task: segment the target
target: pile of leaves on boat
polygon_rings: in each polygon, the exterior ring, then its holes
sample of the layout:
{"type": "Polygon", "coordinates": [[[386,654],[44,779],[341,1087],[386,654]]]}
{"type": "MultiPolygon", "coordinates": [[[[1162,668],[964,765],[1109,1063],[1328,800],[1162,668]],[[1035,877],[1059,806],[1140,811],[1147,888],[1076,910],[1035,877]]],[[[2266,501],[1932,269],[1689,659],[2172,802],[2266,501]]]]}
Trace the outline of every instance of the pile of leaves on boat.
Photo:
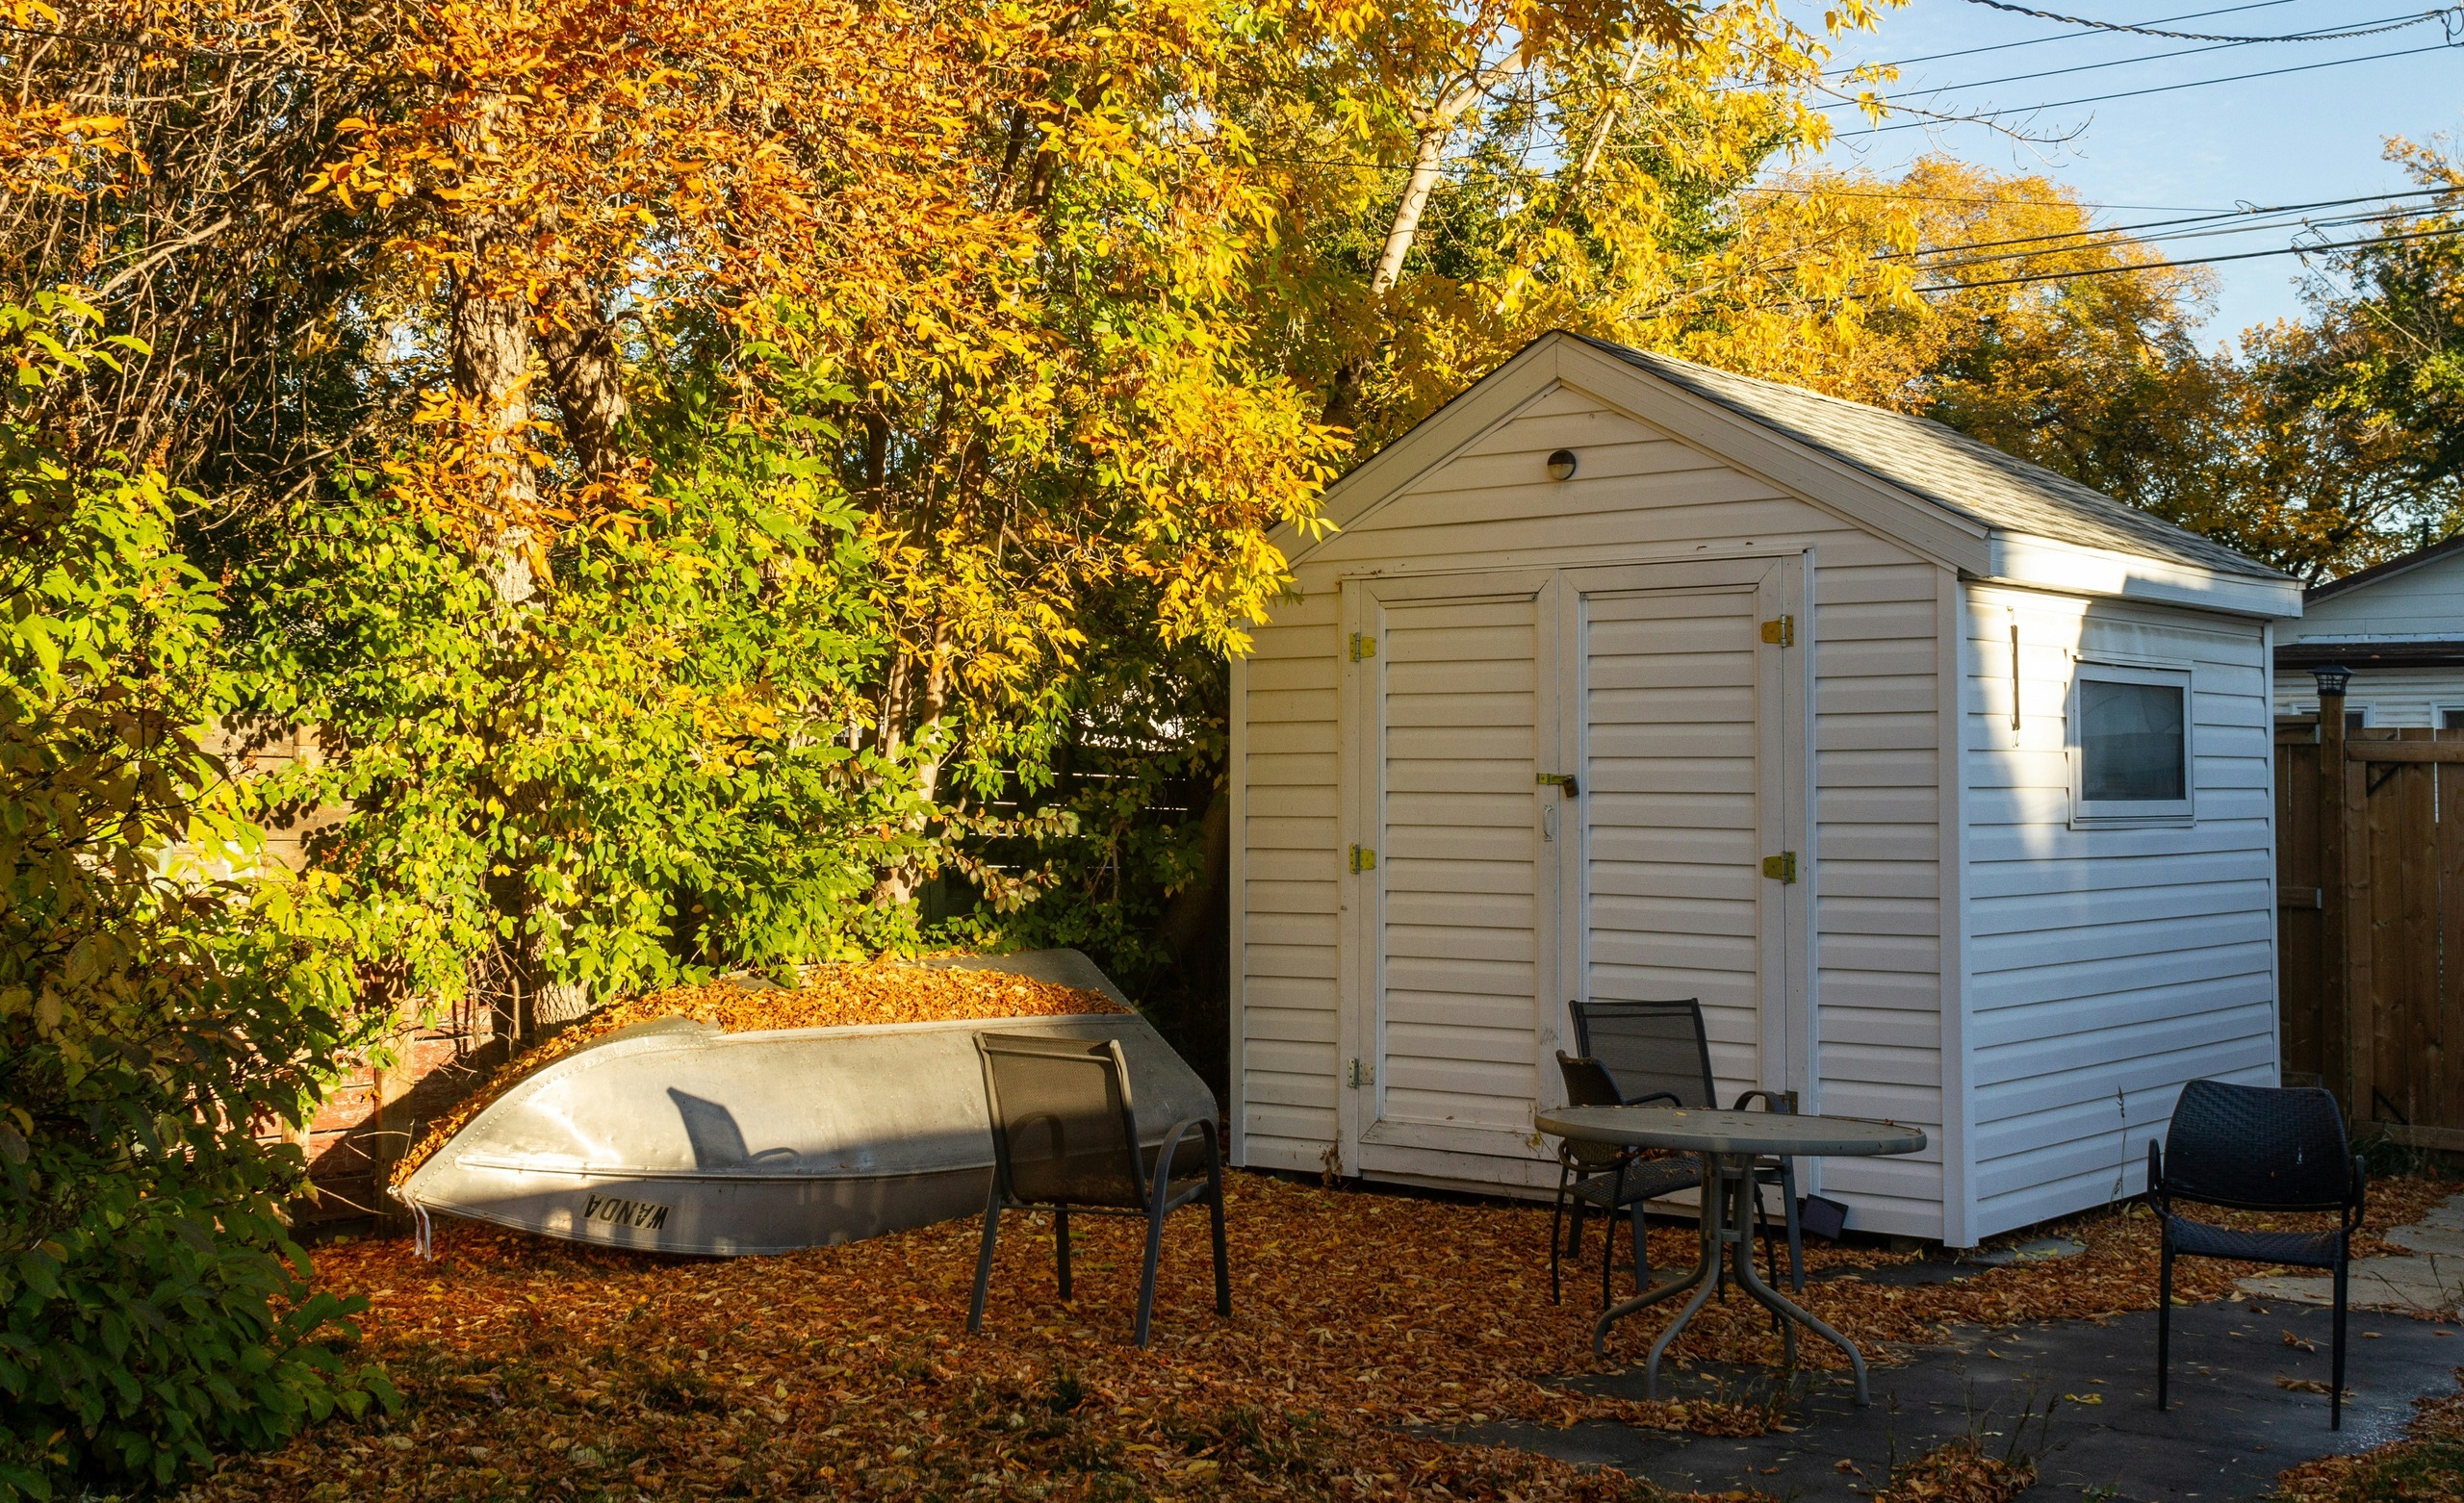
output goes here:
{"type": "Polygon", "coordinates": [[[669,1017],[683,1017],[730,1032],[866,1025],[1119,1013],[1128,1010],[1102,994],[1000,972],[949,969],[891,961],[814,967],[796,987],[732,980],[665,990],[611,1004],[508,1061],[477,1089],[434,1123],[396,1168],[389,1184],[398,1187],[433,1152],[516,1083],[554,1060],[627,1027],[669,1017]]]}

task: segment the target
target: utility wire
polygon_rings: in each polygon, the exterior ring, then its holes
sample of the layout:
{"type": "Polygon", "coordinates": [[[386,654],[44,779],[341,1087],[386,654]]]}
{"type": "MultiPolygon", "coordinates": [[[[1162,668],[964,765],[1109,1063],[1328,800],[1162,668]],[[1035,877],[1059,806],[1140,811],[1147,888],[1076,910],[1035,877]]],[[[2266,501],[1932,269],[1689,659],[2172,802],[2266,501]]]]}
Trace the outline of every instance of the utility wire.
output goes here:
{"type": "Polygon", "coordinates": [[[2001,11],[2099,31],[2178,39],[2238,43],[2265,43],[2352,38],[2377,35],[2432,22],[2440,23],[2451,41],[2464,26],[2464,7],[2451,7],[2423,13],[2402,20],[2384,24],[2373,23],[2362,28],[2327,34],[2309,33],[2261,37],[2243,37],[2157,30],[2144,25],[2108,22],[2040,11],[2000,0],[1968,0],[1975,4],[2001,11]]]}
{"type": "MultiPolygon", "coordinates": [[[[2234,49],[2250,44],[2246,42],[2224,42],[2133,56],[1961,84],[1907,89],[1878,97],[1882,103],[1957,90],[1987,88],[1998,85],[2054,77],[2234,49]]],[[[1841,99],[1816,108],[1827,110],[1858,107],[1861,101],[1841,99]]]]}
{"type": "MultiPolygon", "coordinates": [[[[1921,63],[1985,54],[2043,44],[2047,42],[2081,39],[2075,31],[2051,34],[2002,43],[1919,56],[1874,65],[1893,68],[1921,63]]],[[[2169,22],[2276,7],[2298,0],[2254,0],[2254,3],[2154,18],[2139,24],[2144,26],[2160,25],[2169,22]]]]}
{"type": "Polygon", "coordinates": [[[1992,287],[2150,271],[2167,267],[2216,264],[2286,255],[2309,255],[2332,250],[2379,245],[2399,242],[2464,237],[2464,225],[2308,245],[2294,245],[2264,250],[2186,259],[2146,265],[2130,265],[2085,268],[2072,271],[2035,273],[1981,281],[1931,284],[1912,289],[1914,293],[1945,293],[1970,291],[1992,287]]]}
{"type": "MultiPolygon", "coordinates": [[[[2288,75],[2351,64],[2450,50],[2450,43],[2439,44],[2246,73],[2046,103],[2027,107],[2024,112],[2003,111],[1996,114],[2031,113],[2248,80],[2288,75]]],[[[1959,119],[1939,120],[1929,119],[1876,126],[1854,135],[1867,136],[1943,123],[1985,123],[1959,119]]]]}
{"type": "MultiPolygon", "coordinates": [[[[2377,215],[2341,217],[2327,220],[2277,219],[2263,223],[2220,226],[2135,239],[2012,250],[1954,260],[1924,260],[1922,268],[1928,272],[2068,254],[2118,249],[2136,245],[2151,246],[2222,236],[2241,237],[2264,231],[2298,228],[2317,231],[2419,218],[2418,211],[2399,210],[2377,215]]],[[[1946,246],[1919,256],[1960,256],[1965,247],[1946,246]]],[[[1903,259],[1884,254],[1876,260],[1903,259]]]]}
{"type": "MultiPolygon", "coordinates": [[[[2220,220],[2245,218],[2254,221],[2233,227],[2240,231],[2278,227],[2263,221],[2320,209],[2338,208],[2363,203],[2385,203],[2409,198],[2455,193],[2456,189],[2435,188],[2275,206],[2242,206],[2231,210],[2197,214],[2176,218],[2081,229],[1904,252],[1885,252],[1877,259],[1910,259],[1938,254],[1958,253],[2090,237],[2128,234],[2185,225],[2208,225],[2220,220]]],[[[2419,210],[2402,210],[2390,213],[2413,213],[2419,210]]],[[[2039,201],[2061,205],[2062,200],[2039,201]]],[[[2150,239],[2161,240],[2174,237],[2159,236],[2150,239]]]]}

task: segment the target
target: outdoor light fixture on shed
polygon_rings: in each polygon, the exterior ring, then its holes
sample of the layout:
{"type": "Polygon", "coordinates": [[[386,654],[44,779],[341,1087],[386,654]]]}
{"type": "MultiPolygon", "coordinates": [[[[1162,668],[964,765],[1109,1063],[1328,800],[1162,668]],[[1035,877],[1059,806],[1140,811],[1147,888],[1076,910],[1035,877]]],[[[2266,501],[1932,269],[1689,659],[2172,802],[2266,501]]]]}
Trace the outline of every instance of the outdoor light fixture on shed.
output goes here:
{"type": "Polygon", "coordinates": [[[2352,675],[2349,668],[2338,664],[2316,667],[2313,672],[2318,691],[2322,697],[2345,698],[2352,675]]]}
{"type": "Polygon", "coordinates": [[[1560,481],[1572,478],[1577,471],[1577,457],[1574,451],[1567,449],[1557,449],[1549,455],[1547,461],[1547,471],[1552,480],[1560,481]]]}

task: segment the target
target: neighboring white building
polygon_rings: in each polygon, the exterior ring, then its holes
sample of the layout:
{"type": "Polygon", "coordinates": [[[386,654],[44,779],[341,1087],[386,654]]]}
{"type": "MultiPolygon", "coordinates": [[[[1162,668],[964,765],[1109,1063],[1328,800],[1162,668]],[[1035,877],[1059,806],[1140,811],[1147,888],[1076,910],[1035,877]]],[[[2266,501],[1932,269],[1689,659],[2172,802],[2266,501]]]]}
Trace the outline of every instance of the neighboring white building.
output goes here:
{"type": "Polygon", "coordinates": [[[1724,1089],[1795,1088],[1806,1109],[1923,1124],[1932,1143],[1919,1157],[1821,1162],[1810,1186],[1852,1207],[1851,1226],[1960,1244],[2135,1191],[2182,1082],[2204,1075],[2271,1083],[2276,1075],[2270,623],[2301,611],[2297,584],[2240,555],[1925,420],[1556,333],[1541,339],[1331,488],[1328,536],[1281,539],[1299,582],[1233,669],[1233,1153],[1238,1163],[1515,1193],[1547,1193],[1557,1172],[1532,1115],[1557,1101],[1567,998],[1701,998],[1724,1089]]]}
{"type": "Polygon", "coordinates": [[[2333,664],[2353,670],[2347,700],[2348,723],[2357,726],[2464,728],[2464,534],[2306,591],[2302,619],[2281,629],[2276,646],[2276,709],[2283,713],[2317,713],[2318,695],[2309,670],[2333,664]]]}

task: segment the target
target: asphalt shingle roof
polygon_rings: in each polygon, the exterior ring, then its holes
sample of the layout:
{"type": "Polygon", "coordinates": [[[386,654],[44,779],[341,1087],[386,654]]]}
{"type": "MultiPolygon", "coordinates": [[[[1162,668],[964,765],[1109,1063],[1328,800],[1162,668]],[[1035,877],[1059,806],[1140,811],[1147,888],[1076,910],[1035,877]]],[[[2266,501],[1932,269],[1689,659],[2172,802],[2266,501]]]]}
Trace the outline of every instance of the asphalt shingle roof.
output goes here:
{"type": "Polygon", "coordinates": [[[1934,420],[1717,369],[1597,340],[1585,340],[1597,348],[1945,509],[1994,529],[2180,563],[2247,577],[2278,579],[2286,576],[2244,554],[1990,446],[1934,420]]]}

